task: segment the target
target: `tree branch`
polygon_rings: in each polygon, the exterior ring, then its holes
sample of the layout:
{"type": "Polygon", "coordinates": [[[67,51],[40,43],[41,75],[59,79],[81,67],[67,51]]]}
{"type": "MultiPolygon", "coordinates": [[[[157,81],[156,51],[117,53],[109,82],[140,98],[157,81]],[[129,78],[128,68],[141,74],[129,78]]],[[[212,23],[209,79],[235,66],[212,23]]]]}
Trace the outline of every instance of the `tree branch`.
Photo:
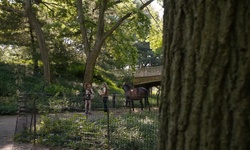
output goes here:
{"type": "Polygon", "coordinates": [[[97,39],[100,40],[99,42],[101,42],[101,39],[103,37],[104,31],[104,18],[105,14],[104,16],[105,13],[108,1],[109,0],[104,0],[100,2],[99,11],[98,25],[97,28],[97,39]]]}
{"type": "MultiPolygon", "coordinates": [[[[162,28],[159,24],[158,22],[152,14],[148,7],[146,7],[147,10],[149,14],[155,22],[158,27],[158,29],[162,32],[163,32],[162,28]]],[[[143,1],[141,0],[140,0],[141,2],[143,1]]]]}
{"type": "Polygon", "coordinates": [[[77,4],[78,17],[81,33],[84,46],[84,50],[87,56],[88,56],[88,55],[90,52],[90,47],[87,34],[87,30],[85,26],[84,17],[83,13],[82,0],[76,0],[77,4]]]}
{"type": "Polygon", "coordinates": [[[18,13],[24,15],[25,15],[25,12],[23,11],[18,10],[7,6],[1,5],[0,4],[0,8],[3,10],[5,10],[9,12],[13,12],[18,13]]]}
{"type": "Polygon", "coordinates": [[[25,0],[24,7],[25,13],[28,19],[35,31],[38,42],[38,43],[40,50],[42,60],[43,64],[44,72],[44,79],[47,84],[50,84],[51,82],[50,65],[49,61],[48,50],[46,46],[45,38],[41,25],[38,20],[35,13],[33,12],[32,7],[31,0],[25,0]]]}
{"type": "MultiPolygon", "coordinates": [[[[115,31],[123,22],[125,20],[130,17],[130,16],[134,14],[135,13],[131,12],[129,13],[128,13],[119,20],[117,22],[112,28],[105,33],[102,39],[103,41],[115,31]]],[[[139,9],[140,10],[142,10],[150,4],[152,4],[150,3],[154,1],[155,0],[150,0],[148,1],[142,5],[139,9]]]]}

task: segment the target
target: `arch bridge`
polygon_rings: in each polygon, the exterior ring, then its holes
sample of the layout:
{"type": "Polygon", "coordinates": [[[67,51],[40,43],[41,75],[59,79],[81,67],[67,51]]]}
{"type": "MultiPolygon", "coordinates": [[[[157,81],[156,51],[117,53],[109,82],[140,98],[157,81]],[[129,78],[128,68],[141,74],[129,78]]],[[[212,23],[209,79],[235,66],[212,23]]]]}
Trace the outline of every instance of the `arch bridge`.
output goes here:
{"type": "Polygon", "coordinates": [[[134,74],[134,78],[133,85],[136,87],[142,86],[148,89],[151,87],[155,86],[160,85],[161,81],[162,73],[162,68],[164,67],[160,66],[154,66],[156,67],[151,67],[141,68],[137,69],[135,73],[134,74]]]}

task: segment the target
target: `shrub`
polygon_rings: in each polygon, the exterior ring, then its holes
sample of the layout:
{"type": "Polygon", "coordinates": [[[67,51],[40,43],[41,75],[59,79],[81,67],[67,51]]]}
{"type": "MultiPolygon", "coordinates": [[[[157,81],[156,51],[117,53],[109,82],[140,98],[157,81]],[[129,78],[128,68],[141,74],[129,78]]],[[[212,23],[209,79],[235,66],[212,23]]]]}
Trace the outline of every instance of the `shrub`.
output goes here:
{"type": "MultiPolygon", "coordinates": [[[[39,125],[37,129],[37,143],[50,147],[60,147],[74,149],[107,149],[108,140],[107,131],[107,118],[105,117],[98,118],[92,119],[87,119],[85,115],[77,114],[70,116],[72,114],[54,114],[56,115],[49,114],[51,115],[42,116],[39,125]]],[[[141,113],[125,114],[118,117],[110,113],[109,128],[110,138],[109,147],[112,149],[137,150],[152,149],[156,149],[157,143],[157,125],[158,127],[157,113],[153,112],[145,112],[147,111],[141,113]]],[[[27,138],[31,143],[31,138],[27,137],[27,138]]],[[[29,133],[24,135],[29,137],[29,133]]],[[[19,137],[24,137],[23,135],[19,135],[19,137]]]]}
{"type": "Polygon", "coordinates": [[[82,115],[76,114],[74,116],[66,118],[55,115],[55,117],[51,117],[45,116],[42,117],[40,126],[38,130],[38,137],[37,141],[38,143],[46,146],[55,147],[61,147],[75,149],[80,149],[87,144],[91,143],[92,142],[96,144],[97,146],[101,146],[101,143],[100,138],[95,137],[100,136],[101,130],[100,126],[96,126],[94,122],[90,122],[85,119],[87,118],[82,115]],[[90,136],[92,137],[86,140],[86,136],[90,136]],[[91,141],[93,139],[96,141],[91,141]],[[83,139],[85,136],[85,140],[83,139]],[[94,134],[90,134],[93,133],[94,131],[94,134]],[[91,135],[86,135],[89,134],[91,135]]]}
{"type": "Polygon", "coordinates": [[[16,83],[15,73],[13,72],[14,68],[10,65],[5,65],[7,64],[0,63],[0,86],[1,84],[0,89],[0,96],[8,96],[13,95],[16,91],[16,85],[15,81],[16,83]]]}
{"type": "Polygon", "coordinates": [[[111,120],[111,127],[112,135],[111,144],[112,148],[117,149],[126,149],[130,150],[132,149],[137,150],[152,149],[156,149],[157,147],[157,129],[158,123],[156,113],[141,112],[143,113],[133,114],[127,114],[123,115],[120,117],[116,117],[111,120]]]}
{"type": "Polygon", "coordinates": [[[0,113],[1,115],[6,114],[4,115],[9,114],[15,114],[17,111],[17,102],[16,97],[12,96],[14,97],[0,97],[0,113]]]}

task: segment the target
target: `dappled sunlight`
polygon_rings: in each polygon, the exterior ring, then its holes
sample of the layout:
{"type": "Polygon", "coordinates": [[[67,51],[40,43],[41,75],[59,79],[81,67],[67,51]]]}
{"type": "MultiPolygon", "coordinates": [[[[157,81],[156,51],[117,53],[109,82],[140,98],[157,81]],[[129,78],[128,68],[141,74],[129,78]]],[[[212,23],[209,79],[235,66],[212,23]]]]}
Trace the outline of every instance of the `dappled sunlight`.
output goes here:
{"type": "Polygon", "coordinates": [[[154,120],[149,118],[147,115],[146,118],[142,119],[139,120],[139,122],[146,124],[153,124],[154,122],[154,120]]]}
{"type": "Polygon", "coordinates": [[[13,146],[13,144],[7,144],[2,147],[0,147],[1,150],[12,150],[13,146]]]}

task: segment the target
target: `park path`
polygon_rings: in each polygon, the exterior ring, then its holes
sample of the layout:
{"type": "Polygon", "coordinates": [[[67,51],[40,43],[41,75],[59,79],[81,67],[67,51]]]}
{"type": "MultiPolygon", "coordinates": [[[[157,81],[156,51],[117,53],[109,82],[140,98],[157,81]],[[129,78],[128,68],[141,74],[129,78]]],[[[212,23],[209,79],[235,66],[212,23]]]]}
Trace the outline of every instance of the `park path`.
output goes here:
{"type": "Polygon", "coordinates": [[[12,138],[14,134],[16,121],[16,116],[0,116],[0,150],[11,150],[13,146],[13,142],[12,138]]]}
{"type": "Polygon", "coordinates": [[[33,146],[32,144],[20,143],[16,143],[13,141],[13,137],[15,132],[16,120],[17,116],[16,115],[8,116],[4,115],[0,115],[0,150],[49,150],[51,149],[39,146],[33,146]]]}

